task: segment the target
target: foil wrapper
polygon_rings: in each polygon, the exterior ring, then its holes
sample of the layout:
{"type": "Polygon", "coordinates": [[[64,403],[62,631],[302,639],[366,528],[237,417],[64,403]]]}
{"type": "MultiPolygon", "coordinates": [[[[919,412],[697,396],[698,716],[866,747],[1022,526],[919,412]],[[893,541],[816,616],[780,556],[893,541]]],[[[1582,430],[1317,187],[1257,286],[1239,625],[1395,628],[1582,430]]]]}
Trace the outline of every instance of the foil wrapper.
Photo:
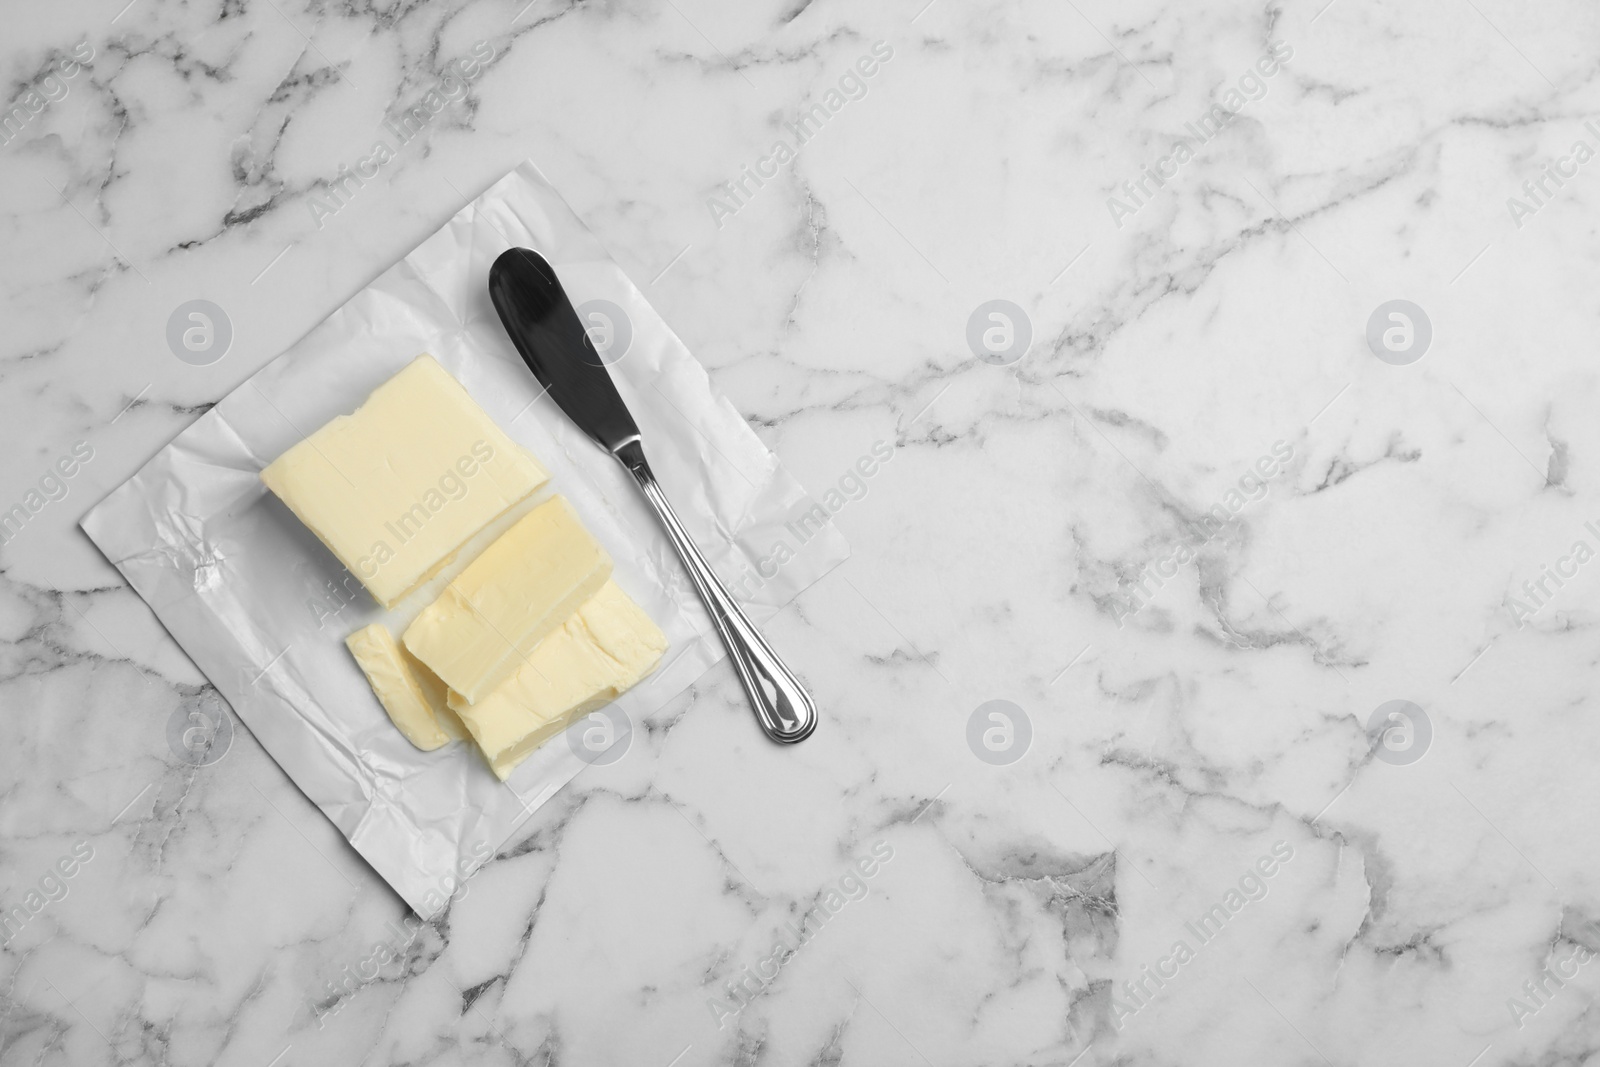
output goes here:
{"type": "Polygon", "coordinates": [[[615,579],[659,624],[671,644],[656,672],[613,704],[635,724],[669,702],[725,654],[668,541],[625,472],[565,418],[519,359],[489,300],[486,275],[496,256],[514,245],[534,248],[554,265],[573,303],[607,349],[611,373],[640,427],[656,474],[700,548],[759,624],[849,555],[835,528],[803,520],[814,504],[732,406],[712,388],[707,374],[531,162],[525,162],[183,432],[85,516],[81,524],[286,773],[390,886],[425,920],[439,915],[472,872],[515,840],[534,811],[594,759],[571,731],[544,744],[502,785],[470,742],[420,753],[392,725],[342,641],[348,633],[377,620],[397,632],[497,529],[486,531],[430,584],[388,613],[258,479],[263,466],[332,418],[350,411],[422,351],[433,354],[500,426],[550,470],[552,480],[533,499],[564,494],[615,561],[615,579]]]}

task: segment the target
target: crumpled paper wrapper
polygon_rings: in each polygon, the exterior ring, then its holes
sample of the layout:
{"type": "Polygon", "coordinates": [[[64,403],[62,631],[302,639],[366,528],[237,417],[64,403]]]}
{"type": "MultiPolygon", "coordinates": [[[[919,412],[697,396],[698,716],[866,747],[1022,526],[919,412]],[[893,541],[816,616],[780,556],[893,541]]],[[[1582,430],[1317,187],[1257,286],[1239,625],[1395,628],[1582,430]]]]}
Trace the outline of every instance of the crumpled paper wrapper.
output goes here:
{"type": "Polygon", "coordinates": [[[432,354],[511,437],[534,454],[552,475],[533,503],[563,493],[615,560],[615,579],[660,625],[671,644],[655,674],[615,702],[636,723],[670,701],[725,654],[671,547],[628,475],[556,409],[518,357],[489,300],[486,275],[495,258],[513,244],[536,249],[552,263],[575,306],[602,299],[623,310],[625,320],[609,315],[613,350],[632,334],[610,371],[640,427],[656,475],[704,553],[759,624],[849,555],[837,530],[797,522],[813,504],[732,406],[713,389],[703,369],[530,161],[523,163],[296,344],[207,412],[83,518],[81,526],[133,586],[278,763],[383,878],[426,920],[440,914],[466,877],[507,844],[534,811],[587,765],[563,736],[544,744],[502,785],[470,742],[426,753],[415,750],[389,721],[342,640],[374,620],[399,630],[510,516],[472,543],[445,572],[387,613],[262,484],[257,475],[271,460],[337,415],[352,411],[379,385],[424,351],[432,354]]]}

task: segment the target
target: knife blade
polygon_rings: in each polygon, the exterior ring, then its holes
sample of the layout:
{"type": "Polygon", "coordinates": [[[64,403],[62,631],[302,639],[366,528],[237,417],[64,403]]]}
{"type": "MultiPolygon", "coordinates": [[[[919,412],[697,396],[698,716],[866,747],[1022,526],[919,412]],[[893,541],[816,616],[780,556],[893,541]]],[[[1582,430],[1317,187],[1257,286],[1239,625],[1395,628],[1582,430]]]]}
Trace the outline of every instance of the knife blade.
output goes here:
{"type": "Polygon", "coordinates": [[[563,412],[583,431],[624,466],[655,511],[717,630],[764,733],[779,743],[797,743],[812,734],[817,718],[815,703],[803,685],[744,614],[702,555],[672,508],[647,462],[639,429],[550,264],[534,250],[512,247],[497,258],[489,272],[490,297],[518,353],[563,412]]]}
{"type": "Polygon", "coordinates": [[[523,248],[512,248],[499,256],[489,272],[489,288],[492,301],[516,349],[535,376],[571,420],[602,447],[613,453],[626,442],[640,438],[637,426],[549,263],[537,253],[523,248]]]}

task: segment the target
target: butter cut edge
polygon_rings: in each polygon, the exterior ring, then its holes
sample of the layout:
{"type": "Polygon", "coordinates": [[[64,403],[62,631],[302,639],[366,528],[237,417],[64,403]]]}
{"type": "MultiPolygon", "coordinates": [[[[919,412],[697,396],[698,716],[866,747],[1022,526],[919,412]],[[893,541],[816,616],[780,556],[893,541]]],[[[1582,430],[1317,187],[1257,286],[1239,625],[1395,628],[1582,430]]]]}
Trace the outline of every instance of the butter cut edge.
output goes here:
{"type": "Polygon", "coordinates": [[[468,732],[448,706],[445,686],[402,647],[383,623],[373,623],[349,635],[345,642],[391,722],[412,745],[422,751],[433,751],[455,740],[466,739],[468,732]]]}
{"type": "Polygon", "coordinates": [[[533,751],[580,719],[615,700],[653,672],[669,646],[665,636],[645,612],[610,579],[561,626],[537,646],[516,672],[496,689],[473,704],[451,689],[446,702],[460,717],[495,774],[504,781],[533,751]]]}
{"type": "Polygon", "coordinates": [[[469,704],[486,698],[526,664],[536,648],[577,613],[611,578],[613,562],[566,498],[558,494],[527,512],[477,555],[404,630],[401,643],[469,704]]]}

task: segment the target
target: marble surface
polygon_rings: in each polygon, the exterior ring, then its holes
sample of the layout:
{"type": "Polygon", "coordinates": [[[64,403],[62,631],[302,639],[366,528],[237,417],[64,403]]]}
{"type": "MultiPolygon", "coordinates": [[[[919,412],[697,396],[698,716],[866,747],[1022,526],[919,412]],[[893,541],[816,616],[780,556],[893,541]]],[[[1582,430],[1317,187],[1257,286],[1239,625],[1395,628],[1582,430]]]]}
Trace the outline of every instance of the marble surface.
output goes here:
{"type": "Polygon", "coordinates": [[[1,150],[0,504],[28,515],[0,550],[0,698],[11,740],[0,755],[1,1064],[302,1064],[1581,1064],[1600,1050],[1595,794],[1600,444],[1594,364],[1598,12],[1567,0],[1535,8],[1499,0],[1151,3],[495,0],[385,5],[292,0],[12,5],[0,54],[10,121],[1,150]],[[646,726],[624,760],[585,771],[496,856],[440,921],[420,927],[242,728],[221,760],[198,768],[175,757],[168,730],[216,712],[216,694],[76,527],[78,516],[189,423],[525,156],[536,160],[789,467],[832,509],[855,554],[768,627],[820,699],[821,728],[794,750],[763,741],[723,665],[646,726]],[[234,328],[225,358],[193,367],[168,349],[168,316],[194,298],[217,303],[234,328]],[[893,454],[868,478],[851,473],[879,441],[893,454]],[[341,166],[379,173],[336,198],[341,166]],[[388,124],[427,108],[403,144],[388,124]]]}

